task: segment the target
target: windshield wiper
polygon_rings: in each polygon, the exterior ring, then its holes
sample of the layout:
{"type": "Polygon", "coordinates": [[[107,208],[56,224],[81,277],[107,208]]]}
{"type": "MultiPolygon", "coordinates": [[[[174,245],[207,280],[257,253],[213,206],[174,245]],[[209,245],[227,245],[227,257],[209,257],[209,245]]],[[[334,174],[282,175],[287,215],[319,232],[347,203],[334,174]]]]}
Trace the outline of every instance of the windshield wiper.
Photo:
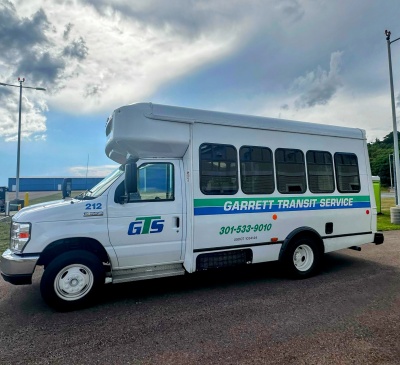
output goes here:
{"type": "Polygon", "coordinates": [[[79,194],[80,195],[75,196],[75,199],[82,200],[91,200],[96,198],[90,196],[89,194],[90,194],[94,193],[90,190],[86,190],[86,191],[79,194]]]}

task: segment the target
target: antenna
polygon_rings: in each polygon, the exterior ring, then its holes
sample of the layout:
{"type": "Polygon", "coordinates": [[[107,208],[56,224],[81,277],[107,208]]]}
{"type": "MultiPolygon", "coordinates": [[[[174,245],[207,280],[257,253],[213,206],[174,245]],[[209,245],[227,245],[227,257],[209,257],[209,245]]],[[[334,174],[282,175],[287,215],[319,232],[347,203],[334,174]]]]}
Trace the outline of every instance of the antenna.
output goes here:
{"type": "Polygon", "coordinates": [[[87,181],[88,173],[89,157],[89,153],[87,159],[87,165],[86,174],[85,187],[87,191],[88,188],[87,181]]]}

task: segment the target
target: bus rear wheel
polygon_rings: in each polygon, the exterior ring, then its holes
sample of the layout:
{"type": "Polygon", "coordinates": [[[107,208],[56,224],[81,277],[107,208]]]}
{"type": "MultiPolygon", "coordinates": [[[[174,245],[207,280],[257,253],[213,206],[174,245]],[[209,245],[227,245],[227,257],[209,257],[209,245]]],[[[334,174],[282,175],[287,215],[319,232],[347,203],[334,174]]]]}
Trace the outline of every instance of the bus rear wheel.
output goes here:
{"type": "Polygon", "coordinates": [[[286,271],[291,277],[299,279],[311,277],[317,273],[320,267],[321,260],[322,258],[321,251],[315,241],[310,237],[305,236],[293,240],[289,244],[284,253],[283,259],[283,263],[286,271]]]}

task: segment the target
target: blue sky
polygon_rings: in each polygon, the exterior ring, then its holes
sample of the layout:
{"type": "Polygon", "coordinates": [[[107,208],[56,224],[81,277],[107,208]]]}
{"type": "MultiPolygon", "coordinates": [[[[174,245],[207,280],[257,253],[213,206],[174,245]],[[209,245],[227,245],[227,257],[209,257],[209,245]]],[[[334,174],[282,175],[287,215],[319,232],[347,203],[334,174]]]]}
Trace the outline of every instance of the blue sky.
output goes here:
{"type": "MultiPolygon", "coordinates": [[[[400,36],[400,2],[393,0],[381,2],[373,0],[274,0],[114,0],[0,0],[0,82],[18,84],[17,77],[25,77],[25,86],[45,87],[48,91],[23,90],[21,160],[21,176],[85,176],[89,157],[89,176],[104,176],[116,166],[104,154],[106,118],[119,106],[141,101],[148,101],[173,105],[355,127],[366,129],[369,141],[383,137],[392,130],[389,87],[387,51],[384,30],[391,29],[394,39],[400,36]]],[[[0,186],[7,185],[8,178],[16,175],[18,107],[18,89],[0,86],[0,186]]],[[[392,45],[395,91],[398,100],[400,89],[400,41],[392,45]]]]}

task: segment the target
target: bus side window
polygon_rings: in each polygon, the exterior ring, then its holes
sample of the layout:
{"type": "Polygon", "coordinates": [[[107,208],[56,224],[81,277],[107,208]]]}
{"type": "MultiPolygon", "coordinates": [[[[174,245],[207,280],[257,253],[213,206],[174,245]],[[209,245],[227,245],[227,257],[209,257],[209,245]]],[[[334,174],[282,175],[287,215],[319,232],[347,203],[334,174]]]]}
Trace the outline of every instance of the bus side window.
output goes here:
{"type": "Polygon", "coordinates": [[[272,151],[266,147],[244,146],[240,148],[239,156],[240,154],[240,170],[242,191],[246,194],[272,194],[275,190],[273,162],[272,151]]]}
{"type": "Polygon", "coordinates": [[[199,152],[200,166],[200,189],[204,195],[232,195],[237,193],[238,189],[238,179],[237,152],[235,146],[218,144],[205,143],[200,146],[199,152]]]}
{"type": "Polygon", "coordinates": [[[333,167],[333,161],[332,156],[329,152],[323,151],[311,151],[307,151],[306,155],[308,178],[308,182],[309,188],[312,193],[333,193],[335,189],[333,167]]]}
{"type": "Polygon", "coordinates": [[[278,191],[283,194],[300,194],[305,193],[306,189],[307,189],[305,167],[304,155],[302,151],[297,149],[290,149],[278,148],[275,152],[275,159],[278,191]]]}
{"type": "Polygon", "coordinates": [[[349,193],[360,192],[361,188],[360,183],[359,170],[357,156],[352,153],[335,153],[334,157],[337,187],[339,192],[344,193],[349,193]]]}

